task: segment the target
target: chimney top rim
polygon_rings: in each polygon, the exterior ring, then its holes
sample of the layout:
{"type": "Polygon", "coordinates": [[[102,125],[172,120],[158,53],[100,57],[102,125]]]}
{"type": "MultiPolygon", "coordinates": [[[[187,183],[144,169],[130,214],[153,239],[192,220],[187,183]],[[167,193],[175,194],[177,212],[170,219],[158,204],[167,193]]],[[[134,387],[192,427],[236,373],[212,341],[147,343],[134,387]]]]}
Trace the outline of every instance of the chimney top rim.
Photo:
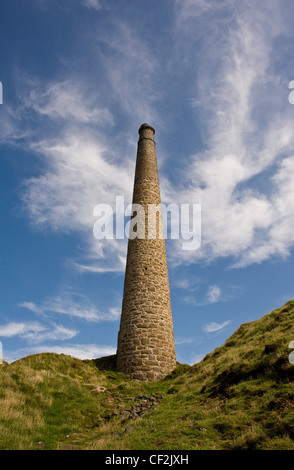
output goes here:
{"type": "Polygon", "coordinates": [[[141,131],[144,129],[151,129],[155,135],[155,129],[153,127],[146,123],[145,123],[141,125],[138,131],[139,135],[140,135],[141,131]]]}

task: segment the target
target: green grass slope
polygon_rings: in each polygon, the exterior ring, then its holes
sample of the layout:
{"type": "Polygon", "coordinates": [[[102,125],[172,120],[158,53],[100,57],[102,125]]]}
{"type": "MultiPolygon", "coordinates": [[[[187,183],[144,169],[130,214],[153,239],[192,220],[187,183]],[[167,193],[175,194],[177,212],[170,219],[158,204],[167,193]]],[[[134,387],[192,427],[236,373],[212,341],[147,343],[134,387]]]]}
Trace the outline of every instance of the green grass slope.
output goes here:
{"type": "Polygon", "coordinates": [[[30,356],[10,364],[3,364],[0,369],[0,449],[108,449],[151,450],[224,449],[234,450],[245,449],[294,449],[294,366],[289,363],[289,344],[294,338],[294,300],[256,321],[244,324],[222,346],[206,356],[201,362],[191,367],[179,364],[177,368],[171,375],[156,383],[138,383],[115,371],[115,357],[83,361],[68,356],[47,353],[30,356]]]}

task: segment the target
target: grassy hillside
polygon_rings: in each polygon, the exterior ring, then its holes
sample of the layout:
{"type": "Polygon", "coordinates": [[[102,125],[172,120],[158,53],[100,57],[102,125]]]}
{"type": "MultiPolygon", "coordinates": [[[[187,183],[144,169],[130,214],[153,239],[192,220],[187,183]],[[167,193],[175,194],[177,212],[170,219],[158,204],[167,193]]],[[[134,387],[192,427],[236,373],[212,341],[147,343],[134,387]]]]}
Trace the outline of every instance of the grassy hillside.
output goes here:
{"type": "Polygon", "coordinates": [[[294,339],[294,300],[256,321],[242,325],[222,346],[206,356],[201,362],[193,366],[179,365],[173,374],[154,384],[136,383],[114,369],[115,357],[83,361],[65,355],[43,354],[29,356],[10,364],[3,364],[0,368],[0,449],[151,449],[178,450],[199,449],[294,449],[294,366],[289,363],[289,342],[294,339]]]}

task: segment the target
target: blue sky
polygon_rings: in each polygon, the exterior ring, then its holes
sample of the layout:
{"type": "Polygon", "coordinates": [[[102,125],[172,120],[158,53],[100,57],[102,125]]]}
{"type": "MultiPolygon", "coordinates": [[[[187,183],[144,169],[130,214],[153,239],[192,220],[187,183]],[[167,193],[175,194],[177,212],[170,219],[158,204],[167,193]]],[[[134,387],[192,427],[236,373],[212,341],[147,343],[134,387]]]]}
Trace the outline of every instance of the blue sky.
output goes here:
{"type": "Polygon", "coordinates": [[[139,126],[146,121],[155,128],[162,203],[201,204],[202,214],[201,247],[194,251],[184,251],[180,240],[166,240],[177,360],[193,364],[226,340],[242,323],[254,320],[294,298],[294,216],[294,107],[291,103],[289,83],[294,79],[294,4],[289,0],[242,1],[234,0],[122,0],[3,0],[0,5],[0,80],[3,86],[3,102],[0,106],[1,251],[0,256],[1,295],[0,314],[0,336],[5,360],[12,361],[30,354],[49,351],[68,354],[85,359],[115,353],[122,299],[127,240],[97,240],[93,235],[93,209],[99,203],[114,205],[116,196],[124,196],[126,203],[131,201],[139,126]]]}

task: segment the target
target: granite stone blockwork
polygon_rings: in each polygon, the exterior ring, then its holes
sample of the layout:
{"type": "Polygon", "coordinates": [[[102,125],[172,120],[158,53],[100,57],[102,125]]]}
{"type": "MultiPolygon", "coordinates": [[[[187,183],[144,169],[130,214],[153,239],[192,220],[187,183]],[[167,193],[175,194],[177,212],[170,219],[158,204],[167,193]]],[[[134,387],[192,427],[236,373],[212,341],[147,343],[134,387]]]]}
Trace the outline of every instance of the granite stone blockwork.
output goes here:
{"type": "MultiPolygon", "coordinates": [[[[136,217],[137,223],[133,227],[140,233],[140,237],[130,238],[128,242],[128,248],[122,309],[120,328],[118,336],[117,357],[117,369],[137,380],[148,381],[158,380],[172,371],[176,365],[175,347],[170,298],[170,294],[165,242],[163,235],[162,220],[160,208],[161,202],[154,136],[155,132],[153,128],[147,124],[143,124],[139,130],[139,135],[133,195],[133,205],[140,204],[144,209],[144,220],[142,226],[140,217],[136,217]],[[157,206],[155,213],[149,210],[149,220],[148,216],[148,208],[150,204],[157,206]]],[[[133,217],[139,214],[134,213],[133,217]]]]}

